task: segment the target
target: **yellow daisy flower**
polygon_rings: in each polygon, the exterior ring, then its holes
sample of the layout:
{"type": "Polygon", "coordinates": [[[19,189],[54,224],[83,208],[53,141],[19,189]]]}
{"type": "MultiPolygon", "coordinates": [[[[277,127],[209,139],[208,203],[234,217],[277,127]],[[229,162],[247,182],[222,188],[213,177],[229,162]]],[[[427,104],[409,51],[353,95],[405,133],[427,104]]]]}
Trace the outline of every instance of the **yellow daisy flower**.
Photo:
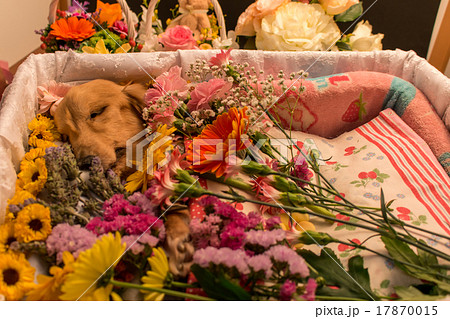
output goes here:
{"type": "MultiPolygon", "coordinates": [[[[29,130],[31,131],[30,138],[40,139],[48,141],[52,141],[56,140],[60,138],[60,134],[57,130],[54,121],[40,114],[38,114],[28,125],[29,130]]],[[[30,146],[31,144],[29,139],[30,146]]]]}
{"type": "MultiPolygon", "coordinates": [[[[130,193],[132,193],[142,186],[142,192],[146,191],[148,183],[150,176],[149,171],[151,172],[157,169],[159,164],[163,162],[166,158],[166,151],[173,149],[171,134],[176,130],[175,126],[169,129],[168,130],[167,125],[161,125],[157,129],[153,134],[154,138],[148,145],[144,152],[142,169],[138,170],[127,178],[127,183],[124,188],[130,193]],[[150,155],[152,159],[153,167],[149,167],[149,164],[147,164],[147,159],[150,155]],[[158,145],[160,146],[157,147],[154,145],[158,145]],[[165,142],[160,145],[161,142],[165,142]]],[[[136,165],[136,161],[134,164],[136,165]]]]}
{"type": "Polygon", "coordinates": [[[60,297],[61,300],[67,300],[71,301],[78,300],[91,300],[106,301],[110,300],[113,286],[109,281],[113,275],[114,269],[125,250],[125,244],[122,244],[119,232],[115,236],[110,233],[97,240],[95,244],[88,250],[81,252],[79,256],[73,265],[74,272],[69,274],[61,289],[63,293],[60,297]]]}
{"type": "Polygon", "coordinates": [[[47,169],[45,165],[45,160],[42,158],[38,158],[32,162],[23,162],[23,165],[21,165],[21,170],[18,175],[18,181],[17,186],[24,190],[36,195],[42,190],[47,180],[47,169]]]}
{"type": "Polygon", "coordinates": [[[35,286],[34,282],[34,274],[35,270],[25,258],[24,254],[19,254],[10,252],[8,253],[0,253],[0,294],[4,295],[7,300],[19,300],[29,291],[35,286]]]}
{"type": "Polygon", "coordinates": [[[75,260],[72,254],[67,251],[63,251],[63,260],[64,266],[65,267],[61,268],[57,266],[50,267],[49,273],[53,276],[39,275],[37,277],[38,285],[32,290],[27,294],[27,300],[32,301],[53,301],[60,300],[59,298],[62,293],[61,291],[61,287],[65,281],[68,274],[72,273],[74,271],[73,264],[75,260]]]}
{"type": "Polygon", "coordinates": [[[25,243],[38,240],[42,241],[47,239],[50,234],[52,229],[51,225],[50,212],[49,208],[44,206],[36,203],[28,205],[19,212],[14,224],[14,231],[17,238],[19,242],[25,242],[25,243]]]}
{"type": "Polygon", "coordinates": [[[26,161],[30,161],[31,162],[37,159],[37,158],[41,158],[44,157],[45,153],[45,149],[39,148],[33,148],[25,154],[24,159],[22,162],[26,161]]]}
{"type": "MultiPolygon", "coordinates": [[[[282,229],[288,231],[292,231],[296,233],[300,233],[306,231],[315,231],[315,226],[309,220],[309,214],[292,213],[290,218],[286,213],[279,215],[281,221],[280,225],[282,229]]],[[[298,249],[304,245],[300,243],[293,246],[298,249]]]]}
{"type": "Polygon", "coordinates": [[[6,252],[9,248],[10,244],[17,240],[14,230],[14,225],[12,222],[8,222],[0,226],[0,253],[2,253],[6,252]]]}
{"type": "Polygon", "coordinates": [[[38,139],[34,137],[33,137],[29,139],[29,145],[33,147],[45,149],[49,147],[55,147],[58,146],[54,143],[53,142],[40,139],[38,139]],[[34,143],[30,143],[30,139],[32,142],[34,143]]]}
{"type": "Polygon", "coordinates": [[[8,222],[14,219],[15,217],[9,210],[9,205],[18,205],[23,204],[25,200],[30,199],[36,199],[34,195],[27,191],[26,191],[19,189],[15,194],[9,201],[8,199],[8,205],[6,209],[6,218],[5,222],[8,222]]]}
{"type": "MultiPolygon", "coordinates": [[[[166,255],[163,249],[161,247],[153,249],[154,255],[148,258],[148,261],[151,267],[151,271],[147,271],[147,275],[141,278],[143,286],[154,288],[164,288],[164,284],[167,277],[169,273],[169,269],[168,260],[166,255]]],[[[155,292],[141,291],[144,295],[144,299],[147,301],[161,301],[164,297],[164,293],[155,292]]]]}

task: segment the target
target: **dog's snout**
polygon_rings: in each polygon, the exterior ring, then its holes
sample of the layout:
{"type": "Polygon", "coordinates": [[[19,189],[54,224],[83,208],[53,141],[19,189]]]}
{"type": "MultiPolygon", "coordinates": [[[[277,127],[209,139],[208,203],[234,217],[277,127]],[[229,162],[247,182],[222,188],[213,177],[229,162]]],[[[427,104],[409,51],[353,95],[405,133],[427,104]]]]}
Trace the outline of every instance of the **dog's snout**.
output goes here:
{"type": "Polygon", "coordinates": [[[81,161],[79,163],[80,169],[85,170],[89,169],[90,165],[91,167],[92,160],[93,160],[95,156],[91,155],[90,155],[81,159],[81,161]]]}

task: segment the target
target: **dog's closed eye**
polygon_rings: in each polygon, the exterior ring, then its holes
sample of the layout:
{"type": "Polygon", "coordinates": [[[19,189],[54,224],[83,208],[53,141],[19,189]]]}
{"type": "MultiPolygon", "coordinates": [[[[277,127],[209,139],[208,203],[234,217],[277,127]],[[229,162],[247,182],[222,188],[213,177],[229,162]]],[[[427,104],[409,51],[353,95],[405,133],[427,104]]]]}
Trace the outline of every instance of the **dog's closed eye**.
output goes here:
{"type": "Polygon", "coordinates": [[[91,120],[95,118],[103,113],[107,107],[108,106],[106,106],[102,107],[102,108],[91,113],[89,117],[91,120]]]}

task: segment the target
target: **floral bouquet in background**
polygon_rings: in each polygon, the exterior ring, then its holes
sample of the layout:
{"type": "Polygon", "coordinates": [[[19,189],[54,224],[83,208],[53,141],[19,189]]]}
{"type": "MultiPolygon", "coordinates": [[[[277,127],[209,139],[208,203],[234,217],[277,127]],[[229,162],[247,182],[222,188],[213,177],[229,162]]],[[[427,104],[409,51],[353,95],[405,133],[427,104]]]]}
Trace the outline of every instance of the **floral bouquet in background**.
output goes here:
{"type": "Polygon", "coordinates": [[[67,11],[63,11],[57,10],[55,22],[51,23],[45,28],[35,32],[41,36],[41,48],[49,53],[57,51],[64,51],[73,50],[78,52],[93,53],[115,53],[138,52],[142,49],[142,45],[136,43],[134,39],[130,37],[127,25],[123,18],[121,6],[118,4],[108,4],[98,0],[97,3],[97,10],[93,13],[88,13],[87,8],[90,2],[74,1],[67,11]]]}
{"type": "Polygon", "coordinates": [[[382,44],[383,34],[372,35],[372,27],[368,21],[360,21],[355,27],[353,33],[342,35],[336,22],[352,22],[362,15],[363,11],[362,3],[356,0],[258,0],[249,6],[239,18],[235,31],[237,36],[252,37],[247,40],[246,48],[252,48],[253,38],[257,49],[263,50],[286,51],[324,51],[328,50],[357,51],[363,51],[382,50],[382,44]]]}

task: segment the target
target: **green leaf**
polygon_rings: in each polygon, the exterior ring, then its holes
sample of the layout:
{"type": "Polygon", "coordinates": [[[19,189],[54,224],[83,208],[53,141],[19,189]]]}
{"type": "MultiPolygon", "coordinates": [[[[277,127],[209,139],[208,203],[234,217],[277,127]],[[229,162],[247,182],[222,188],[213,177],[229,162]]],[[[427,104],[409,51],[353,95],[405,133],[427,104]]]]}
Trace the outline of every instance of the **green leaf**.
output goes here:
{"type": "Polygon", "coordinates": [[[412,224],[418,226],[422,225],[421,224],[421,222],[419,221],[413,221],[412,224]]]}
{"type": "Polygon", "coordinates": [[[355,180],[357,181],[353,181],[349,184],[356,184],[360,182],[361,181],[355,180]]]}
{"type": "Polygon", "coordinates": [[[376,180],[381,183],[385,182],[384,181],[382,178],[378,177],[377,176],[376,180]]]}
{"type": "Polygon", "coordinates": [[[382,281],[380,285],[380,289],[381,288],[385,289],[389,287],[390,281],[391,280],[386,279],[382,281]]]}
{"type": "Polygon", "coordinates": [[[336,42],[336,45],[340,51],[352,51],[352,50],[351,46],[347,43],[343,41],[340,40],[336,42]]]}
{"type": "Polygon", "coordinates": [[[356,226],[350,225],[346,225],[346,229],[350,231],[354,231],[356,228],[356,226]]]}
{"type": "Polygon", "coordinates": [[[401,300],[408,301],[426,301],[439,300],[445,298],[445,296],[439,295],[428,295],[424,294],[419,290],[416,288],[412,286],[408,287],[399,286],[394,288],[396,292],[396,293],[400,298],[401,300]]]}
{"type": "Polygon", "coordinates": [[[307,250],[300,250],[299,253],[312,267],[318,271],[319,275],[325,279],[326,285],[339,287],[339,289],[332,289],[325,286],[318,289],[317,294],[325,296],[336,296],[362,299],[367,300],[377,299],[376,295],[370,290],[370,279],[366,268],[363,267],[363,259],[359,256],[352,257],[349,261],[349,271],[345,271],[341,262],[332,250],[328,248],[324,248],[319,257],[312,252],[307,250]]]}
{"type": "Polygon", "coordinates": [[[363,12],[363,7],[361,2],[354,5],[344,12],[340,14],[335,16],[335,21],[340,22],[349,22],[353,21],[360,16],[363,12]]]}
{"type": "Polygon", "coordinates": [[[191,269],[201,287],[209,297],[219,300],[236,301],[251,300],[250,294],[241,287],[233,283],[228,280],[222,275],[216,276],[208,270],[194,264],[191,269]]]}
{"type": "Polygon", "coordinates": [[[420,221],[425,222],[427,219],[428,218],[424,215],[419,215],[418,217],[420,221]]]}
{"type": "Polygon", "coordinates": [[[357,184],[359,185],[355,185],[355,187],[362,187],[364,185],[362,184],[357,184]]]}

